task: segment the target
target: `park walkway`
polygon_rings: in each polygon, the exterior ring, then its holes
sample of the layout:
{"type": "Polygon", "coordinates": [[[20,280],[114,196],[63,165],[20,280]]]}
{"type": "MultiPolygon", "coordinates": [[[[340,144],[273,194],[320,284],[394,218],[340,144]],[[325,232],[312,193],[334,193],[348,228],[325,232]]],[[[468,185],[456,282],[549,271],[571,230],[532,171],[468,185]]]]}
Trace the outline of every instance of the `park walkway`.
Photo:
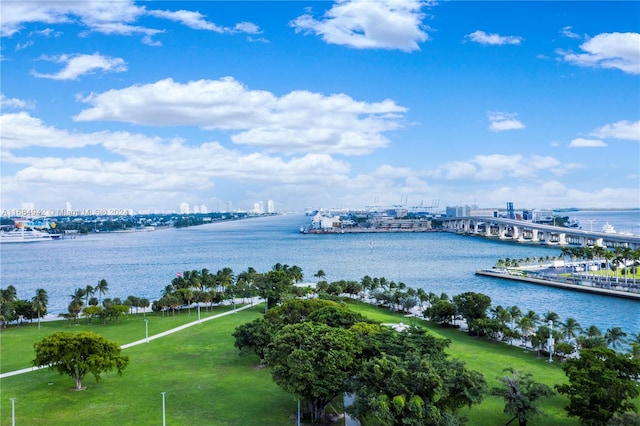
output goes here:
{"type": "MultiPolygon", "coordinates": [[[[242,307],[191,322],[157,334],[150,336],[146,338],[122,345],[120,349],[126,349],[138,345],[150,342],[151,341],[177,332],[199,324],[244,310],[253,307],[255,303],[251,303],[242,307]]],[[[31,367],[12,371],[0,374],[0,379],[4,378],[36,371],[44,368],[48,368],[48,366],[42,366],[38,367],[31,367]]]]}

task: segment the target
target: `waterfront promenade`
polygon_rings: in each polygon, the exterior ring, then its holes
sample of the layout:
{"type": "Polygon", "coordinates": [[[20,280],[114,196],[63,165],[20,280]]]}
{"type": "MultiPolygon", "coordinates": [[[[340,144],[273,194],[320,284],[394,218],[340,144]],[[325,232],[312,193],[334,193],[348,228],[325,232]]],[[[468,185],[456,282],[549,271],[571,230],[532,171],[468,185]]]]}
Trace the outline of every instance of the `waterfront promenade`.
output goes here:
{"type": "Polygon", "coordinates": [[[510,280],[564,289],[573,291],[577,291],[606,296],[622,298],[633,300],[640,301],[640,292],[639,288],[628,285],[624,286],[619,282],[610,282],[606,284],[581,277],[563,277],[558,274],[545,274],[541,273],[533,274],[529,274],[520,269],[484,269],[476,271],[477,275],[510,280]]]}

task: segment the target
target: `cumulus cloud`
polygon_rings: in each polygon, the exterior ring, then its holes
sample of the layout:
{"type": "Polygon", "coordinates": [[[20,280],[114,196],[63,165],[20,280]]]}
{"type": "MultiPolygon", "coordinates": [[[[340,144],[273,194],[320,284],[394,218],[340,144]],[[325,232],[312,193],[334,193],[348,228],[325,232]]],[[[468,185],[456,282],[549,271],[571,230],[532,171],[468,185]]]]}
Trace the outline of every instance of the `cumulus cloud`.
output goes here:
{"type": "Polygon", "coordinates": [[[636,141],[640,141],[640,120],[633,122],[623,120],[617,122],[605,125],[593,131],[590,135],[595,137],[609,139],[609,138],[636,141]]]}
{"type": "Polygon", "coordinates": [[[78,21],[92,30],[102,32],[102,28],[108,28],[114,24],[121,24],[121,29],[125,30],[129,23],[133,22],[144,12],[144,8],[135,6],[133,0],[112,2],[58,2],[44,0],[24,2],[10,1],[1,3],[2,20],[0,22],[0,35],[4,37],[12,35],[24,28],[22,24],[36,22],[54,24],[68,23],[78,21]]]}
{"type": "Polygon", "coordinates": [[[319,21],[310,14],[305,14],[293,20],[290,24],[297,32],[319,35],[326,43],[341,45],[359,49],[397,49],[407,52],[419,50],[419,43],[426,41],[428,37],[425,26],[422,22],[425,16],[420,10],[427,4],[419,0],[411,0],[400,2],[392,0],[381,0],[372,2],[367,0],[339,0],[324,15],[319,21]]]}
{"type": "Polygon", "coordinates": [[[562,59],[570,63],[580,66],[609,69],[617,69],[629,74],[636,75],[640,74],[640,33],[621,33],[615,32],[613,33],[603,33],[599,34],[580,45],[583,53],[576,53],[559,50],[556,52],[561,55],[562,59]]]}
{"type": "Polygon", "coordinates": [[[527,179],[535,177],[539,171],[543,170],[559,175],[564,173],[562,165],[560,161],[552,157],[546,156],[538,156],[534,155],[527,157],[520,155],[510,155],[494,154],[492,155],[478,155],[471,159],[464,161],[460,160],[446,163],[440,166],[435,176],[441,177],[447,180],[497,181],[507,178],[527,179]]]}
{"type": "MultiPolygon", "coordinates": [[[[232,28],[224,28],[206,20],[204,15],[198,12],[183,10],[174,11],[162,10],[150,10],[143,6],[136,6],[133,0],[122,0],[110,2],[94,1],[80,1],[58,2],[47,0],[25,2],[9,1],[0,3],[0,9],[2,16],[0,23],[0,35],[4,37],[10,36],[20,31],[26,23],[36,22],[50,24],[79,23],[90,31],[111,35],[130,35],[139,34],[143,35],[143,43],[154,46],[159,46],[160,42],[153,40],[153,36],[165,31],[146,27],[134,24],[142,17],[149,16],[157,18],[172,20],[196,30],[207,30],[223,33],[233,33],[242,32],[250,34],[257,34],[261,32],[255,24],[244,22],[238,23],[232,28]]],[[[44,31],[52,32],[54,30],[48,29],[44,31]]]]}
{"type": "Polygon", "coordinates": [[[294,91],[279,97],[268,91],[249,89],[231,77],[216,80],[202,80],[180,83],[166,78],[155,83],[130,87],[87,96],[82,101],[92,106],[82,111],[73,119],[80,121],[116,121],[155,126],[180,125],[197,125],[207,129],[216,129],[232,131],[231,140],[237,144],[260,146],[268,151],[292,154],[305,152],[326,153],[338,153],[346,155],[363,155],[385,146],[389,143],[382,133],[399,128],[405,108],[388,99],[372,103],[357,101],[344,94],[325,95],[306,91],[294,91]]]}
{"type": "Polygon", "coordinates": [[[33,102],[16,98],[7,98],[4,93],[0,93],[0,109],[32,109],[36,107],[33,102]]]}
{"type": "Polygon", "coordinates": [[[243,153],[225,148],[217,142],[190,144],[181,139],[167,139],[126,132],[105,132],[85,133],[55,128],[25,113],[0,115],[0,124],[3,129],[1,138],[3,153],[3,162],[26,165],[15,174],[15,180],[24,183],[50,184],[96,185],[113,188],[126,187],[128,191],[140,189],[158,191],[178,191],[188,187],[206,188],[212,186],[216,178],[231,179],[243,182],[269,182],[277,184],[315,182],[328,176],[347,173],[350,167],[346,162],[334,160],[329,154],[309,154],[288,159],[257,153],[243,153]],[[106,158],[117,158],[111,161],[87,156],[76,156],[77,149],[97,144],[111,155],[106,158]],[[29,147],[57,148],[58,156],[36,157],[20,155],[21,149],[29,147]]]}
{"type": "Polygon", "coordinates": [[[486,45],[516,45],[522,43],[522,38],[518,36],[502,36],[498,34],[489,34],[480,30],[478,30],[465,36],[472,41],[478,43],[486,45]]]}
{"type": "Polygon", "coordinates": [[[66,64],[64,68],[58,72],[53,74],[47,74],[36,72],[34,69],[31,73],[34,77],[58,80],[74,80],[83,75],[93,73],[97,71],[106,72],[123,72],[127,70],[127,63],[121,58],[114,58],[102,55],[97,52],[91,55],[85,54],[73,54],[69,55],[65,54],[57,56],[47,57],[43,57],[40,59],[59,63],[66,64]]]}
{"type": "Polygon", "coordinates": [[[574,148],[593,148],[606,147],[607,145],[606,143],[600,140],[580,138],[576,138],[569,143],[569,147],[574,148]]]}
{"type": "Polygon", "coordinates": [[[489,130],[496,132],[500,132],[509,130],[513,130],[522,129],[526,126],[520,121],[516,119],[518,113],[493,112],[489,111],[487,115],[490,122],[489,130]]]}

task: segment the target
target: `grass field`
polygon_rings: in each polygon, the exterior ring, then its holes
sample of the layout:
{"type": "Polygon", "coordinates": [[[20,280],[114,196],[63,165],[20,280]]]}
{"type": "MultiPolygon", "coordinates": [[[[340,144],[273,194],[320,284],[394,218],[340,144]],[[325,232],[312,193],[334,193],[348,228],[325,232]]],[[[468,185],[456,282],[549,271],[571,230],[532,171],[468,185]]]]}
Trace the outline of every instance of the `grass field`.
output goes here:
{"type": "MultiPolygon", "coordinates": [[[[297,408],[296,400],[273,383],[268,369],[259,368],[256,356],[241,356],[233,346],[232,332],[238,325],[259,317],[263,311],[263,306],[256,307],[202,323],[179,332],[122,351],[132,359],[122,377],[106,373],[98,384],[89,376],[83,383],[88,389],[81,392],[72,391],[73,380],[47,369],[2,379],[0,385],[0,425],[11,424],[11,398],[15,398],[16,425],[157,425],[162,423],[162,401],[161,392],[165,392],[167,425],[288,425],[297,408]]],[[[550,364],[533,353],[520,348],[473,338],[455,329],[441,329],[419,319],[410,318],[365,304],[351,303],[352,308],[373,319],[383,322],[411,322],[424,326],[437,336],[452,339],[448,352],[454,357],[464,360],[469,368],[482,372],[490,386],[495,386],[503,368],[510,367],[532,373],[536,380],[552,386],[566,380],[558,362],[550,364]]],[[[0,364],[2,372],[28,367],[33,356],[33,342],[55,331],[90,330],[123,344],[143,339],[145,331],[142,315],[122,319],[118,324],[69,326],[63,321],[43,323],[39,331],[36,324],[5,329],[0,334],[0,364]]],[[[465,410],[470,425],[490,425],[503,424],[510,419],[503,412],[503,401],[495,397],[488,397],[481,405],[465,410]]],[[[563,409],[567,399],[556,395],[540,405],[547,415],[532,421],[529,425],[577,425],[577,420],[567,418],[563,409]]],[[[150,336],[197,319],[197,315],[193,312],[165,318],[147,314],[150,336]]],[[[210,313],[201,312],[203,317],[224,312],[219,308],[210,313]]]]}

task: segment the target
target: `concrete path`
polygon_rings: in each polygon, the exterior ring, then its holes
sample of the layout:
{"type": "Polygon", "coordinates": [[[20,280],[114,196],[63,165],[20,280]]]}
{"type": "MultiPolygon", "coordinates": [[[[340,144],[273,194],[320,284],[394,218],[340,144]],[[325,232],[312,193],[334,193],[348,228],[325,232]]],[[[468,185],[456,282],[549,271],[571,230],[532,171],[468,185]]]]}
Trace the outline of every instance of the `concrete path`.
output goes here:
{"type": "MultiPolygon", "coordinates": [[[[244,310],[253,307],[254,303],[222,313],[191,322],[166,331],[150,336],[147,338],[132,342],[121,346],[121,349],[126,349],[141,344],[147,343],[151,341],[177,332],[199,324],[244,310]]],[[[39,370],[44,368],[48,368],[48,366],[43,366],[39,367],[31,367],[0,374],[0,379],[39,370]]]]}

